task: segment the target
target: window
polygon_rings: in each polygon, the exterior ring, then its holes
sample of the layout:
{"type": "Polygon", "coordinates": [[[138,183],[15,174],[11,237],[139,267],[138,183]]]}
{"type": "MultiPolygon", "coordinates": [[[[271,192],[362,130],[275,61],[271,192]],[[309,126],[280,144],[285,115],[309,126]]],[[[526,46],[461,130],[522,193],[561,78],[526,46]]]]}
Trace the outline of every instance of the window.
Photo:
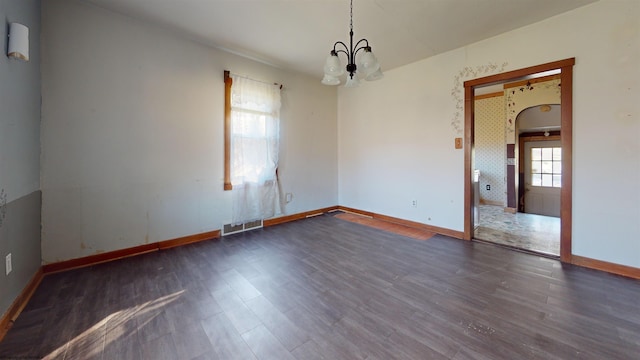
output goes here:
{"type": "Polygon", "coordinates": [[[225,70],[225,177],[224,186],[225,190],[231,190],[235,186],[248,182],[254,183],[267,180],[274,180],[278,159],[280,94],[278,86],[232,75],[225,70]]]}
{"type": "Polygon", "coordinates": [[[233,75],[225,71],[225,153],[224,190],[233,190],[233,220],[234,224],[263,219],[273,216],[278,210],[279,198],[277,178],[279,139],[280,86],[233,75]]]}
{"type": "Polygon", "coordinates": [[[545,187],[552,187],[561,188],[561,147],[531,147],[531,182],[532,186],[545,187]]]}

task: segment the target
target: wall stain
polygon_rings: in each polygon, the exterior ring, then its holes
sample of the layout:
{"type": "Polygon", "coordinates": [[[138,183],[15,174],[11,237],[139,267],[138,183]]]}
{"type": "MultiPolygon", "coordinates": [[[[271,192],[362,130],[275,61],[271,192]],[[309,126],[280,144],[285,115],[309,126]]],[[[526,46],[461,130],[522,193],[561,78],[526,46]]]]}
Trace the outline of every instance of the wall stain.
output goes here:
{"type": "Polygon", "coordinates": [[[7,194],[4,189],[0,189],[0,228],[2,227],[4,220],[6,216],[7,202],[7,194]]]}

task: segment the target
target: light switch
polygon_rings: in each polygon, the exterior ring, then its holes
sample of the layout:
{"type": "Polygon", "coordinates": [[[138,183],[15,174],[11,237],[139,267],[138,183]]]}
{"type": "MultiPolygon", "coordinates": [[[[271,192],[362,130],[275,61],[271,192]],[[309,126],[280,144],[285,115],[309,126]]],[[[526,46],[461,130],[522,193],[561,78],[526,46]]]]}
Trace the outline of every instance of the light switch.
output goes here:
{"type": "Polygon", "coordinates": [[[462,149],[463,145],[462,144],[462,138],[455,138],[455,149],[462,149]]]}

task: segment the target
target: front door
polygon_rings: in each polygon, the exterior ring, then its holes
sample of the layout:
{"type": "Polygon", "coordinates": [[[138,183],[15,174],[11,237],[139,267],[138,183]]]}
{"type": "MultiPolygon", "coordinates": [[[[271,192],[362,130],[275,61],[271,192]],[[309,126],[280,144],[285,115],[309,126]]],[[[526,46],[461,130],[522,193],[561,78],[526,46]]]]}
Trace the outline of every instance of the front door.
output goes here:
{"type": "Polygon", "coordinates": [[[530,142],[525,142],[524,151],[525,170],[524,179],[525,182],[524,209],[526,213],[537,214],[556,217],[560,217],[560,200],[562,152],[560,141],[534,141],[530,142]]]}

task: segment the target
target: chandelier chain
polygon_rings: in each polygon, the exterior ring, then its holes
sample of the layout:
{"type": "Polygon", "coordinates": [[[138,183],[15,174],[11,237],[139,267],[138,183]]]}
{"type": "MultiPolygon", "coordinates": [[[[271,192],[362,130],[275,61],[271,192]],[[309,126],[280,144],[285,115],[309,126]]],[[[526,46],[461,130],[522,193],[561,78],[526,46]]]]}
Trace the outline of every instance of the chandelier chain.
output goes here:
{"type": "Polygon", "coordinates": [[[351,0],[350,3],[350,27],[351,33],[353,30],[353,0],[351,0]]]}

